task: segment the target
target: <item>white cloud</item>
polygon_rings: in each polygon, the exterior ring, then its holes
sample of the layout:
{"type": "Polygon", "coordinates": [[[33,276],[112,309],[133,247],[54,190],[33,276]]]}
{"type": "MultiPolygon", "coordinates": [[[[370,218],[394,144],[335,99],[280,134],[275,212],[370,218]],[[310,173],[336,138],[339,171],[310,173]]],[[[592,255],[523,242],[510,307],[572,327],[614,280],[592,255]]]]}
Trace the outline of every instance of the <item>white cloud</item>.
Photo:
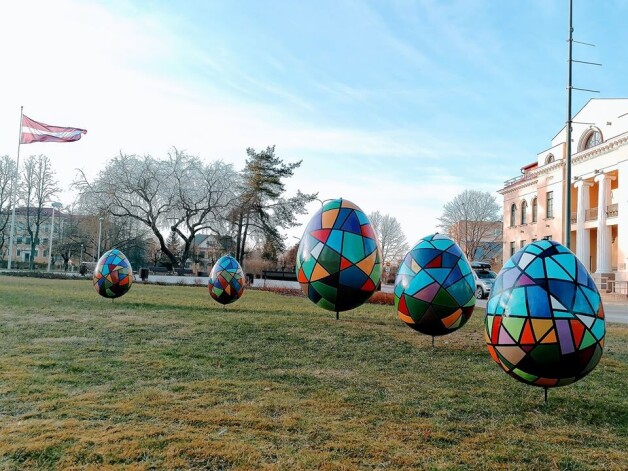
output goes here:
{"type": "MultiPolygon", "coordinates": [[[[121,13],[97,4],[72,0],[61,0],[56,2],[13,2],[4,9],[0,25],[0,43],[20,45],[0,48],[0,59],[4,72],[0,101],[3,105],[0,115],[0,154],[15,155],[20,104],[31,118],[51,124],[87,128],[88,134],[73,144],[35,144],[22,146],[22,156],[43,153],[50,156],[64,187],[68,187],[75,175],[74,168],[81,167],[93,178],[118,151],[164,156],[172,145],[207,159],[221,159],[242,167],[247,147],[262,148],[276,143],[279,156],[289,161],[304,159],[303,165],[289,185],[291,191],[319,192],[321,199],[343,197],[352,200],[367,212],[378,210],[395,216],[402,224],[410,242],[434,230],[442,204],[464,189],[462,180],[447,170],[447,160],[467,155],[473,150],[440,140],[416,129],[390,129],[371,131],[350,127],[312,126],[280,106],[253,101],[253,92],[246,103],[225,92],[220,83],[202,80],[198,75],[189,76],[189,71],[204,67],[218,75],[230,67],[228,50],[222,57],[213,58],[175,33],[181,26],[177,17],[174,24],[157,16],[147,16],[128,9],[121,13]]],[[[229,70],[243,81],[231,84],[248,93],[250,87],[278,97],[278,102],[296,104],[297,108],[309,109],[312,105],[294,94],[245,74],[229,70]]],[[[334,81],[327,86],[353,99],[361,99],[365,92],[334,81]]],[[[61,200],[70,203],[72,195],[66,192],[61,200]]],[[[281,59],[274,58],[275,67],[282,68],[281,59]]],[[[300,236],[301,228],[290,234],[300,236]]]]}

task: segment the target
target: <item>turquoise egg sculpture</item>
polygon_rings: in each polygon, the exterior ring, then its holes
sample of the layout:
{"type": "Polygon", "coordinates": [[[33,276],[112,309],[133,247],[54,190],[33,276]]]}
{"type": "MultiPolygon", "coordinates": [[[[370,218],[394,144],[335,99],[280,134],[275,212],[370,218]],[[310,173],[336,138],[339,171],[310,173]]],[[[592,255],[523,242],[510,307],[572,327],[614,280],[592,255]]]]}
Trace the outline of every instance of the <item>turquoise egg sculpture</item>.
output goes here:
{"type": "Polygon", "coordinates": [[[497,277],[487,305],[485,323],[485,338],[491,357],[512,377],[526,384],[547,388],[568,385],[584,377],[594,369],[602,357],[605,337],[605,324],[603,304],[593,280],[584,266],[570,250],[559,243],[549,240],[542,240],[531,243],[514,254],[506,263],[497,277]]]}
{"type": "Polygon", "coordinates": [[[130,289],[133,282],[133,274],[131,264],[125,255],[119,249],[113,249],[104,253],[98,262],[95,268],[93,278],[93,285],[98,294],[104,297],[113,299],[125,295],[130,289]]]}
{"type": "Polygon", "coordinates": [[[243,295],[245,278],[241,267],[237,260],[231,256],[227,255],[220,258],[215,264],[212,269],[209,278],[208,287],[211,298],[224,305],[232,303],[238,300],[243,295]]]}
{"type": "Polygon", "coordinates": [[[296,267],[297,278],[305,295],[317,306],[337,313],[355,308],[363,304],[376,290],[380,282],[382,272],[380,251],[373,227],[366,214],[356,205],[348,200],[340,198],[326,202],[312,217],[300,242],[297,254],[296,267]]]}
{"type": "Polygon", "coordinates": [[[459,246],[447,235],[435,233],[422,238],[406,255],[400,267],[395,281],[394,296],[398,317],[410,327],[424,334],[438,336],[449,334],[462,327],[472,315],[476,301],[475,294],[475,281],[471,267],[459,246]]]}

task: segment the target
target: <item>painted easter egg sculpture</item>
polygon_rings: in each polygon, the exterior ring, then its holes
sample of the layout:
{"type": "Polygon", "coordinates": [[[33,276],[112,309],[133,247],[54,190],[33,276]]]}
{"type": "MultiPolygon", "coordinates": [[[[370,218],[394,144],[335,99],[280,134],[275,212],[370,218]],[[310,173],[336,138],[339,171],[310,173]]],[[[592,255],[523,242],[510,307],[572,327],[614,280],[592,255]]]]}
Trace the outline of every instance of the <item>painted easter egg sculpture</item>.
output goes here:
{"type": "Polygon", "coordinates": [[[485,337],[491,357],[511,376],[524,383],[547,388],[567,385],[581,379],[594,369],[602,356],[605,333],[604,313],[601,299],[593,280],[583,265],[570,250],[555,241],[543,240],[531,243],[513,255],[498,274],[486,308],[485,337]]]}
{"type": "Polygon", "coordinates": [[[472,270],[465,256],[458,245],[446,235],[437,233],[422,238],[406,255],[400,267],[395,281],[394,298],[398,316],[410,327],[422,333],[433,336],[446,335],[462,327],[471,316],[475,305],[475,283],[472,270]]]}
{"type": "Polygon", "coordinates": [[[242,296],[244,289],[244,275],[241,267],[235,258],[227,255],[220,258],[213,267],[209,277],[209,281],[208,286],[211,297],[218,302],[224,305],[232,303],[236,301],[242,296]]]}
{"type": "Polygon", "coordinates": [[[93,278],[93,284],[95,289],[101,296],[112,299],[122,296],[128,292],[132,285],[133,281],[133,274],[131,264],[125,255],[119,249],[113,249],[104,253],[98,262],[95,268],[93,278]]]}
{"type": "Polygon", "coordinates": [[[381,278],[381,255],[372,225],[365,213],[356,204],[341,198],[326,202],[312,217],[299,244],[296,263],[297,278],[303,291],[314,304],[325,309],[338,313],[358,307],[366,301],[376,290],[381,278]]]}

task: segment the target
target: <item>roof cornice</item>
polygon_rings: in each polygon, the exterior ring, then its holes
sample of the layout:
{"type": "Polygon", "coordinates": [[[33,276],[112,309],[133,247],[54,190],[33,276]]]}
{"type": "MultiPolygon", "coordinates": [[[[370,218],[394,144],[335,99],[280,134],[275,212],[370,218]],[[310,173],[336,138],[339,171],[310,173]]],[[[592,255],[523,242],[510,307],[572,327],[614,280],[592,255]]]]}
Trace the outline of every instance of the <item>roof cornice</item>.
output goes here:
{"type": "Polygon", "coordinates": [[[582,151],[572,155],[572,165],[584,162],[592,159],[600,155],[610,152],[616,148],[622,147],[628,144],[628,133],[624,133],[600,144],[600,145],[582,151]]]}
{"type": "Polygon", "coordinates": [[[507,181],[502,189],[497,191],[500,194],[506,194],[538,183],[538,177],[547,174],[554,172],[564,166],[564,161],[560,160],[550,164],[544,165],[526,173],[513,181],[507,181]]]}

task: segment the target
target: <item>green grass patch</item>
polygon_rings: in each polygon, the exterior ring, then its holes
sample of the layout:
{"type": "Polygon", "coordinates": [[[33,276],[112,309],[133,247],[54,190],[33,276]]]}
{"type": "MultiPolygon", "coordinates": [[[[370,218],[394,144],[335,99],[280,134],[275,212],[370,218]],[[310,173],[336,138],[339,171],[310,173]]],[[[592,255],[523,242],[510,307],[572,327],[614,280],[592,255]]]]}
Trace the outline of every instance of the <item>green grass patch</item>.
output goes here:
{"type": "Polygon", "coordinates": [[[112,302],[99,297],[87,280],[71,281],[0,277],[0,469],[114,468],[157,469],[564,469],[628,469],[628,326],[609,324],[605,353],[597,369],[575,385],[550,390],[548,406],[543,405],[543,389],[529,387],[510,378],[490,359],[483,340],[481,308],[457,333],[438,338],[432,350],[430,337],[417,334],[397,319],[393,307],[368,304],[334,319],[334,313],[318,309],[305,298],[248,290],[240,301],[225,308],[212,301],[205,288],[135,285],[127,295],[112,302]]]}

